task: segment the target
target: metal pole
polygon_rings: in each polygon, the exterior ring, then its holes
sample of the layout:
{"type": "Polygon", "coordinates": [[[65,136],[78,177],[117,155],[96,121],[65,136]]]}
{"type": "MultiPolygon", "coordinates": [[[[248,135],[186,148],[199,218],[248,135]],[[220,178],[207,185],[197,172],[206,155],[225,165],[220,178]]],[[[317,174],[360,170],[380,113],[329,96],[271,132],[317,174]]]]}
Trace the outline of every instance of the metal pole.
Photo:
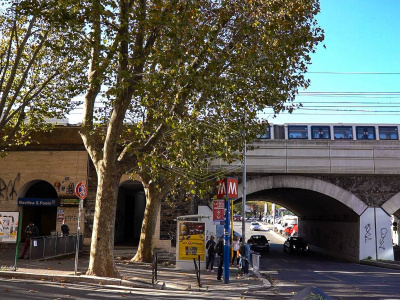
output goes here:
{"type": "Polygon", "coordinates": [[[224,283],[227,284],[229,283],[229,277],[230,257],[230,199],[225,198],[225,214],[224,235],[224,248],[223,267],[224,283]]]}
{"type": "Polygon", "coordinates": [[[83,200],[81,199],[79,203],[78,219],[77,230],[76,248],[75,263],[74,274],[76,277],[77,273],[78,258],[79,252],[80,229],[81,211],[83,207],[83,200]]]}
{"type": "Polygon", "coordinates": [[[244,134],[244,140],[243,157],[244,155],[243,164],[243,181],[242,185],[243,189],[242,194],[242,242],[245,243],[246,241],[245,231],[246,225],[245,227],[246,221],[246,180],[247,182],[246,175],[246,139],[244,134]]]}
{"type": "Polygon", "coordinates": [[[16,271],[17,269],[18,253],[20,240],[21,238],[21,229],[22,225],[21,220],[22,222],[21,214],[22,213],[18,212],[18,225],[17,232],[16,249],[14,261],[14,265],[13,270],[16,271]]]}

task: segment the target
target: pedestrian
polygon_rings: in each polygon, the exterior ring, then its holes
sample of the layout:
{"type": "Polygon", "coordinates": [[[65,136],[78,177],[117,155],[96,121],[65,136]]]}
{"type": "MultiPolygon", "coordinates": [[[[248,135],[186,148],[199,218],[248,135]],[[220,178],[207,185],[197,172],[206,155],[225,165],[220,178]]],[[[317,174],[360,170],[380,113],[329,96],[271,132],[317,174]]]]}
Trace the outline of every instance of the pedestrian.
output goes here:
{"type": "Polygon", "coordinates": [[[207,251],[206,270],[209,271],[214,272],[213,269],[215,257],[215,248],[216,244],[214,236],[211,236],[209,240],[207,241],[206,246],[207,251]],[[210,265],[210,269],[209,267],[210,265]]]}
{"type": "Polygon", "coordinates": [[[249,266],[251,255],[251,250],[252,240],[249,239],[245,245],[245,250],[244,261],[243,270],[244,276],[249,276],[249,266]]]}
{"type": "Polygon", "coordinates": [[[69,228],[67,224],[65,224],[65,219],[63,219],[63,222],[61,226],[62,236],[68,236],[69,234],[70,229],[69,228]]]}
{"type": "Polygon", "coordinates": [[[37,226],[31,221],[28,224],[28,225],[25,230],[26,236],[26,237],[22,254],[19,257],[19,259],[24,259],[25,256],[27,251],[28,251],[30,245],[30,241],[32,237],[38,237],[39,235],[39,230],[37,226]]]}
{"type": "Polygon", "coordinates": [[[232,250],[233,252],[231,264],[233,266],[237,266],[239,263],[239,256],[238,254],[240,246],[239,239],[236,235],[235,235],[232,242],[232,250]]]}
{"type": "Polygon", "coordinates": [[[223,255],[224,251],[224,242],[222,237],[220,237],[216,246],[215,250],[218,256],[218,264],[217,277],[217,281],[221,281],[222,280],[223,268],[223,263],[224,259],[223,255]]]}

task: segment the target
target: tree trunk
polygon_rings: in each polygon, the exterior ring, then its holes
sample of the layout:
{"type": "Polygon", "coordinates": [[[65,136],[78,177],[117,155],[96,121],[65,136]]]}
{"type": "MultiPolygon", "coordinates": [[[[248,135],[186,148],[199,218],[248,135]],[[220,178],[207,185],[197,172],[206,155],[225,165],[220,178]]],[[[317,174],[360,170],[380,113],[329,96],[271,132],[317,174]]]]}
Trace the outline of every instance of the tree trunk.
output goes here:
{"type": "Polygon", "coordinates": [[[138,249],[136,255],[132,259],[132,261],[139,262],[152,262],[153,253],[154,247],[154,238],[156,226],[158,215],[160,208],[162,199],[166,193],[165,192],[160,192],[154,183],[147,184],[143,182],[144,187],[146,196],[146,206],[141,230],[141,234],[138,249]]]}
{"type": "Polygon", "coordinates": [[[88,269],[86,275],[106,277],[119,277],[119,273],[114,263],[114,232],[117,200],[118,188],[121,176],[118,172],[107,171],[103,168],[97,168],[98,181],[96,199],[95,211],[93,227],[93,232],[91,241],[90,260],[88,269]]]}

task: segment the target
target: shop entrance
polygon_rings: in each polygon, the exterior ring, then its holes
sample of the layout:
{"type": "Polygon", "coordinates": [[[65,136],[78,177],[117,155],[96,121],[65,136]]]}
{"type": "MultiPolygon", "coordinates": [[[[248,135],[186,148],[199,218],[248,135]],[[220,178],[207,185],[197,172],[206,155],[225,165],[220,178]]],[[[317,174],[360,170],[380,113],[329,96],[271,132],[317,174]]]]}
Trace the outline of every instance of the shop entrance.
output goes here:
{"type": "Polygon", "coordinates": [[[114,243],[117,245],[138,245],[139,241],[146,203],[146,199],[143,185],[138,181],[129,181],[122,182],[119,188],[118,197],[115,226],[115,238],[114,243]]]}
{"type": "MultiPolygon", "coordinates": [[[[50,235],[52,230],[56,230],[57,206],[39,205],[24,205],[22,213],[22,225],[21,229],[22,237],[26,237],[24,231],[30,221],[34,222],[35,225],[39,228],[39,232],[40,236],[50,235]]],[[[28,188],[23,199],[57,199],[58,196],[56,191],[53,186],[49,183],[45,181],[36,181],[28,188]]],[[[44,203],[46,201],[41,201],[44,203]]]]}

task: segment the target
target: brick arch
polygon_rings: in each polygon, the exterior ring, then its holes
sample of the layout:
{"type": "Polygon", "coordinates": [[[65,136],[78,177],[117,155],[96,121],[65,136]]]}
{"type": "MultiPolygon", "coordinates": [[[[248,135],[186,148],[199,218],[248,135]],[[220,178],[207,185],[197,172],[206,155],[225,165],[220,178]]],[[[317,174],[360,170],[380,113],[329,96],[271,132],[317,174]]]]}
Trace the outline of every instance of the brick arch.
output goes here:
{"type": "Polygon", "coordinates": [[[390,216],[400,209],[400,193],[398,193],[392,197],[383,204],[382,207],[390,216]]]}
{"type": "MultiPolygon", "coordinates": [[[[246,187],[247,191],[246,194],[249,195],[259,191],[278,188],[293,188],[311,190],[331,197],[342,203],[359,215],[363,213],[368,206],[356,196],[349,192],[335,185],[315,178],[303,176],[277,175],[275,176],[271,176],[263,177],[247,181],[246,187]]],[[[239,189],[239,197],[242,198],[242,187],[240,184],[239,189]]]]}
{"type": "Polygon", "coordinates": [[[60,179],[59,177],[49,174],[45,174],[43,173],[38,175],[28,174],[22,174],[20,178],[20,180],[18,184],[18,197],[24,196],[28,189],[35,183],[41,181],[45,181],[52,185],[57,181],[61,180],[60,179]]]}

